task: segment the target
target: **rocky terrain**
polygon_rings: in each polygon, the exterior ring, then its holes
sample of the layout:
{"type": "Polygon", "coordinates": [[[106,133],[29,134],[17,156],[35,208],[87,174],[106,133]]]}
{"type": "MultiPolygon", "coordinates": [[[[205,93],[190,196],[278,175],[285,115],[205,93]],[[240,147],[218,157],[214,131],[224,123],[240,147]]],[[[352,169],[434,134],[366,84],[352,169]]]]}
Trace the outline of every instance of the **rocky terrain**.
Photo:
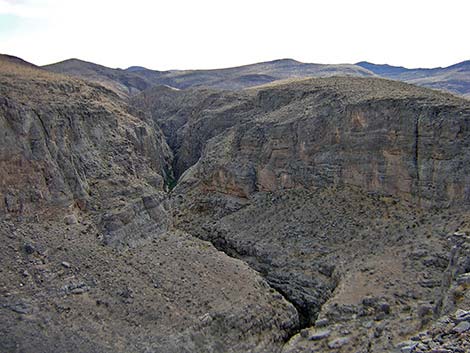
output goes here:
{"type": "Polygon", "coordinates": [[[245,261],[264,276],[270,285],[292,302],[299,312],[301,333],[290,340],[283,350],[290,352],[324,351],[330,348],[337,351],[393,351],[399,341],[429,324],[432,319],[455,309],[455,298],[449,299],[450,284],[457,274],[468,272],[466,245],[460,245],[456,268],[448,269],[455,236],[468,221],[466,187],[469,162],[465,155],[470,104],[464,100],[402,83],[373,79],[330,78],[298,81],[259,87],[239,93],[202,90],[177,91],[160,87],[134,98],[134,106],[149,110],[160,124],[174,152],[174,172],[181,177],[172,194],[175,222],[178,227],[209,241],[228,254],[245,261]],[[329,334],[318,339],[316,326],[329,334]],[[452,271],[452,279],[442,274],[452,271]]]}
{"type": "Polygon", "coordinates": [[[151,86],[129,98],[129,93],[38,68],[17,58],[0,57],[0,118],[2,137],[0,144],[0,233],[3,241],[0,247],[0,351],[13,352],[426,352],[466,352],[470,344],[470,155],[470,101],[414,85],[375,78],[339,77],[288,80],[239,90],[222,90],[214,87],[177,89],[168,84],[151,86]]]}

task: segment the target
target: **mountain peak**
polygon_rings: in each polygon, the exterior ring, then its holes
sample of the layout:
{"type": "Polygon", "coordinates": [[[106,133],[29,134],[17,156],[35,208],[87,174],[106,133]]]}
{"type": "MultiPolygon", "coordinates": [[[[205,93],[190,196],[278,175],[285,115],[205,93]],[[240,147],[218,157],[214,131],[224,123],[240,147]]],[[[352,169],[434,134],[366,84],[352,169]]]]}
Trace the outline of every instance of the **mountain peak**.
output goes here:
{"type": "Polygon", "coordinates": [[[70,66],[87,66],[100,67],[104,67],[104,66],[91,62],[76,58],[70,58],[65,60],[42,66],[46,68],[51,67],[56,67],[63,66],[61,67],[70,66]]]}
{"type": "Polygon", "coordinates": [[[278,59],[266,62],[267,63],[277,65],[287,66],[292,65],[299,65],[304,64],[304,63],[291,58],[284,58],[282,59],[278,59]]]}
{"type": "Polygon", "coordinates": [[[131,66],[127,68],[126,67],[125,71],[131,72],[142,71],[150,70],[146,68],[141,66],[131,66]]]}

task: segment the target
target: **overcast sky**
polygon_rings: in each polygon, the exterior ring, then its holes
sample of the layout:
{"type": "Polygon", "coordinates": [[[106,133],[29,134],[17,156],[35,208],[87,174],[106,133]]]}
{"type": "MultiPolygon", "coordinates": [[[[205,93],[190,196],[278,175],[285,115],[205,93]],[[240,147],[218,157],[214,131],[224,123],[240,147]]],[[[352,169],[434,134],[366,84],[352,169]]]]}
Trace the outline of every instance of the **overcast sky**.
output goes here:
{"type": "Polygon", "coordinates": [[[282,58],[293,58],[303,62],[326,63],[353,63],[361,60],[410,67],[426,67],[447,66],[470,58],[470,0],[386,0],[268,0],[168,0],[164,1],[124,0],[0,0],[0,52],[17,56],[36,64],[46,64],[74,57],[112,67],[125,67],[139,65],[154,69],[220,68],[282,58]]]}

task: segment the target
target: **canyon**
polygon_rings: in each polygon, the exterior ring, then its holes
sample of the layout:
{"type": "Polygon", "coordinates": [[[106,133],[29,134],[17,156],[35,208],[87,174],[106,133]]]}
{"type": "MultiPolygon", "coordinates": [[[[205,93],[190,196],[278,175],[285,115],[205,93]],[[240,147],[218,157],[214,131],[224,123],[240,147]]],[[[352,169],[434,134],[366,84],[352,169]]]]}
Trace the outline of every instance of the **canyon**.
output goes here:
{"type": "Polygon", "coordinates": [[[140,67],[111,71],[91,66],[73,60],[66,66],[39,67],[12,56],[0,56],[0,233],[3,241],[0,247],[0,348],[7,352],[423,352],[464,352],[470,350],[470,153],[470,101],[461,96],[379,77],[367,65],[345,65],[334,68],[283,60],[219,72],[207,79],[208,72],[144,72],[140,67]]]}

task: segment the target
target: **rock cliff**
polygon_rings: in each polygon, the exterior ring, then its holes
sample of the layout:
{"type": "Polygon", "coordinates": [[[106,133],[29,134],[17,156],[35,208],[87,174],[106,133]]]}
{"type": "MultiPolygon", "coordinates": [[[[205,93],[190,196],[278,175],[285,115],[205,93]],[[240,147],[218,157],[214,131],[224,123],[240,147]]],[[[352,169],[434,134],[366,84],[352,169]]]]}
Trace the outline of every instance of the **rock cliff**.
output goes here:
{"type": "Polygon", "coordinates": [[[130,114],[127,108],[113,93],[98,85],[92,85],[9,60],[2,57],[0,69],[0,122],[3,136],[0,142],[1,164],[0,207],[2,211],[25,213],[37,212],[38,206],[75,206],[83,210],[103,207],[117,197],[113,183],[122,182],[122,189],[128,188],[130,194],[138,189],[164,190],[164,181],[171,158],[171,153],[159,129],[130,114]]]}
{"type": "MultiPolygon", "coordinates": [[[[360,78],[324,78],[263,86],[241,92],[181,91],[167,90],[166,94],[157,93],[153,105],[146,104],[167,136],[174,151],[177,176],[198,161],[186,174],[180,183],[197,178],[206,189],[247,197],[252,192],[297,188],[314,188],[335,185],[357,186],[367,192],[376,192],[416,201],[424,206],[468,205],[470,201],[467,171],[470,167],[470,161],[466,151],[469,139],[470,104],[466,100],[394,81],[360,78]],[[168,110],[162,101],[168,95],[176,103],[168,110]]],[[[145,95],[135,98],[142,107],[145,95]]]]}

